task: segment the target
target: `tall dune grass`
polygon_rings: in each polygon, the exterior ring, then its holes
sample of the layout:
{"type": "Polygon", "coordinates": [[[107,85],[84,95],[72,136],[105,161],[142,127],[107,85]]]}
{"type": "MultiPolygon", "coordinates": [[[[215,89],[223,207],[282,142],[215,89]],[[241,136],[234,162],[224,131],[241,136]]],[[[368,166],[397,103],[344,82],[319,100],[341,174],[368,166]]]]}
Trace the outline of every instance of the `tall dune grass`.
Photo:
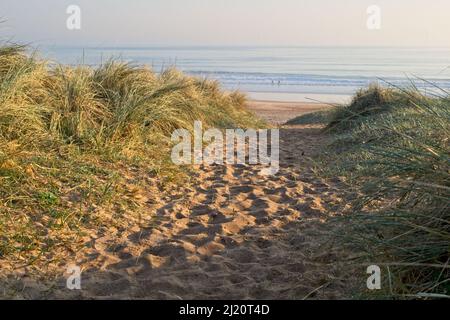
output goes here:
{"type": "Polygon", "coordinates": [[[335,135],[334,146],[339,155],[335,169],[340,174],[345,174],[353,177],[353,182],[358,185],[362,193],[356,204],[356,212],[345,217],[345,230],[340,234],[346,243],[367,253],[366,260],[384,267],[383,293],[392,297],[450,297],[450,98],[443,90],[439,96],[425,96],[415,89],[385,89],[378,87],[372,87],[359,93],[349,106],[334,111],[333,119],[329,122],[327,130],[335,135]]]}
{"type": "MultiPolygon", "coordinates": [[[[157,175],[159,180],[180,179],[179,169],[170,164],[170,136],[173,130],[181,127],[192,129],[195,120],[202,120],[205,127],[258,127],[263,125],[244,109],[245,97],[238,93],[225,93],[217,82],[189,77],[173,69],[156,74],[147,68],[111,60],[98,67],[60,65],[41,60],[22,46],[4,44],[0,49],[0,265],[3,270],[18,264],[26,264],[41,259],[51,261],[56,251],[69,252],[78,244],[87,228],[113,222],[104,220],[95,212],[107,212],[119,215],[115,221],[121,221],[120,212],[138,212],[141,205],[123,190],[136,187],[147,177],[157,175]]],[[[151,215],[151,211],[141,208],[145,215],[151,215]]]]}

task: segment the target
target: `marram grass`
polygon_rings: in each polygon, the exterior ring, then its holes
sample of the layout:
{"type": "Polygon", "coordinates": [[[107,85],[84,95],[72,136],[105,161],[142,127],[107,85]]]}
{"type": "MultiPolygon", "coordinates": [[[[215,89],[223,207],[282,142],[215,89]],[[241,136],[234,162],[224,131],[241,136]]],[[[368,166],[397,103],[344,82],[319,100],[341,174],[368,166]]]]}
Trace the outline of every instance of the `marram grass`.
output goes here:
{"type": "Polygon", "coordinates": [[[81,66],[66,66],[48,62],[26,53],[27,47],[3,44],[0,48],[0,267],[4,271],[39,263],[58,263],[58,259],[76,251],[84,243],[83,238],[89,228],[113,227],[130,218],[149,218],[152,212],[136,199],[136,190],[147,191],[149,178],[163,188],[186,177],[170,161],[170,138],[172,131],[178,128],[192,129],[195,120],[201,120],[205,127],[233,128],[261,127],[262,123],[244,109],[245,97],[238,92],[226,93],[220,88],[217,82],[189,77],[173,69],[157,74],[146,68],[115,61],[110,61],[96,68],[81,66]]]}
{"type": "Polygon", "coordinates": [[[334,148],[337,154],[334,158],[334,172],[350,176],[361,192],[352,213],[344,218],[344,230],[340,234],[345,243],[366,253],[364,261],[380,265],[383,269],[383,294],[392,297],[421,298],[450,297],[450,109],[450,98],[444,91],[438,96],[424,96],[418,90],[410,89],[371,87],[357,95],[349,106],[334,111],[334,118],[329,122],[327,130],[335,135],[334,148]]]}

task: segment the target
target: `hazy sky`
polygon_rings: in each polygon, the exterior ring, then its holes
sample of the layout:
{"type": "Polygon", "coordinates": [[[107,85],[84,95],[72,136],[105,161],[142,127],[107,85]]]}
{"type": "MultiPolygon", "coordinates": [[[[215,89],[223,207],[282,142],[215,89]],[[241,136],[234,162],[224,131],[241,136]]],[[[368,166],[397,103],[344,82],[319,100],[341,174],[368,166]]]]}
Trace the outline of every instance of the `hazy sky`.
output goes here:
{"type": "Polygon", "coordinates": [[[279,45],[299,46],[322,45],[344,45],[365,46],[369,45],[398,46],[450,46],[450,0],[67,0],[0,0],[0,17],[7,21],[0,25],[0,38],[41,45],[46,44],[75,45],[279,45]],[[66,28],[67,8],[71,4],[78,5],[81,9],[81,30],[71,31],[66,28]],[[368,30],[366,24],[368,16],[366,10],[371,5],[378,5],[381,9],[381,30],[368,30]]]}

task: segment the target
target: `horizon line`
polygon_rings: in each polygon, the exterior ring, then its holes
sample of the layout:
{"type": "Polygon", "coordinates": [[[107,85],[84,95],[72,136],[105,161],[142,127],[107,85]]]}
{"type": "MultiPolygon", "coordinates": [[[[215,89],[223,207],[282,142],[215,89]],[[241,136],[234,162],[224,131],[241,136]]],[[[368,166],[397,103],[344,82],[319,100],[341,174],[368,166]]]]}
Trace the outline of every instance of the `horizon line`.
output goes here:
{"type": "Polygon", "coordinates": [[[76,48],[95,49],[99,48],[106,49],[124,48],[131,49],[141,49],[150,48],[154,49],[159,48],[166,48],[170,49],[177,48],[199,48],[197,49],[206,48],[384,48],[407,49],[429,48],[432,49],[450,49],[450,46],[434,45],[260,45],[243,45],[235,44],[237,45],[222,44],[224,45],[216,44],[209,45],[203,44],[163,44],[129,45],[125,44],[121,45],[101,44],[97,45],[89,44],[84,45],[82,44],[38,44],[28,43],[24,45],[35,47],[45,47],[68,48],[76,48]]]}

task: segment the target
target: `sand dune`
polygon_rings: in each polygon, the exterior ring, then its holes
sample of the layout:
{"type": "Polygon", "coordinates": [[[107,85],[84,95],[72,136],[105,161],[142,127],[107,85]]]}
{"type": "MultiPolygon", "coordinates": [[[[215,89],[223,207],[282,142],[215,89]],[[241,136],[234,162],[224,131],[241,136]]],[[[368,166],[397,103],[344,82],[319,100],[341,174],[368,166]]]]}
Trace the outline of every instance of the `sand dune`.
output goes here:
{"type": "MultiPolygon", "coordinates": [[[[328,231],[322,223],[328,216],[340,212],[345,206],[342,183],[337,179],[332,182],[316,177],[310,158],[320,152],[325,142],[318,126],[294,126],[281,129],[281,170],[276,176],[264,177],[258,174],[262,168],[258,166],[237,165],[221,166],[199,166],[191,184],[183,186],[167,194],[159,192],[155,186],[151,186],[137,197],[138,201],[145,202],[148,212],[154,212],[150,221],[133,222],[118,229],[104,230],[89,235],[85,248],[78,253],[74,262],[83,268],[82,291],[70,291],[65,288],[65,278],[61,277],[45,285],[53,288],[45,293],[45,297],[58,298],[90,298],[103,299],[120,298],[183,299],[271,299],[340,298],[345,290],[345,281],[340,278],[335,249],[330,245],[324,249],[324,236],[328,231]]],[[[24,297],[43,298],[43,286],[28,284],[22,293],[24,297]]],[[[270,110],[266,104],[267,115],[277,109],[276,105],[270,110]]],[[[306,106],[301,112],[309,111],[312,106],[306,106]]]]}

